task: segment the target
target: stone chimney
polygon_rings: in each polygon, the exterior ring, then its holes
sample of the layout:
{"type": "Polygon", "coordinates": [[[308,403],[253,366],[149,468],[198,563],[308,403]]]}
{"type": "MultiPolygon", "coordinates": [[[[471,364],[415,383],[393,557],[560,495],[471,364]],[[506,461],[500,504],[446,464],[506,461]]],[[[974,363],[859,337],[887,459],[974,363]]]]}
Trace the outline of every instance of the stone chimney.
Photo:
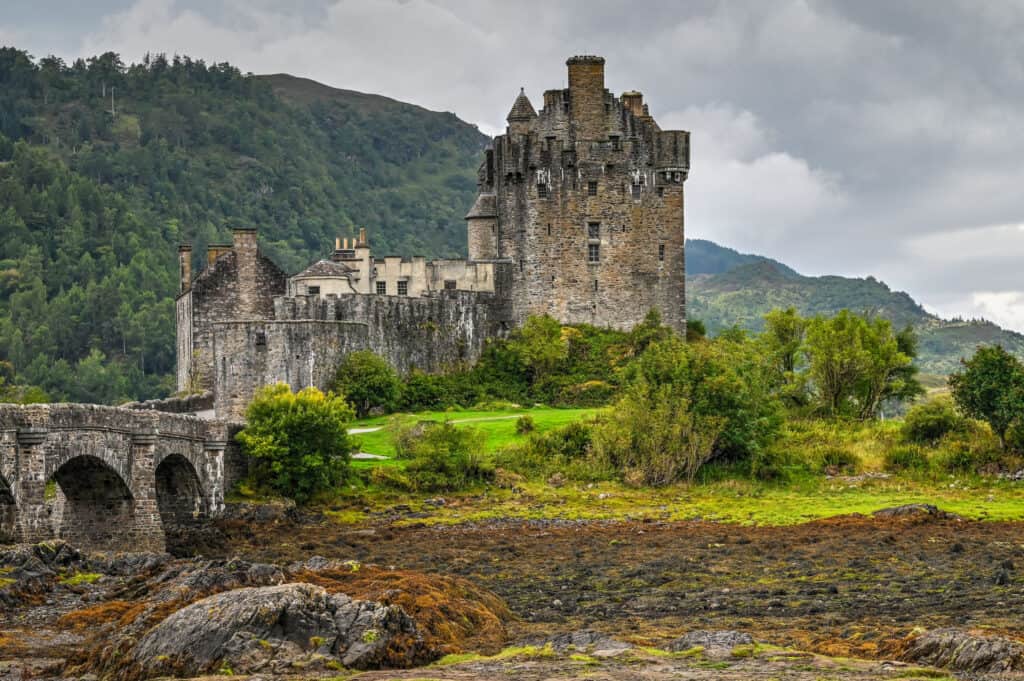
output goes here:
{"type": "Polygon", "coordinates": [[[237,312],[239,318],[244,319],[256,318],[259,313],[259,286],[257,268],[258,250],[256,229],[239,227],[232,230],[233,238],[233,249],[236,261],[238,305],[237,312]]]}
{"type": "Polygon", "coordinates": [[[567,60],[571,120],[575,129],[577,140],[599,141],[607,138],[607,117],[605,107],[604,65],[605,61],[603,57],[587,55],[573,57],[567,60]]]}
{"type": "Polygon", "coordinates": [[[627,91],[622,94],[621,99],[624,107],[637,117],[644,115],[643,111],[644,107],[642,93],[635,91],[627,91]]]}
{"type": "Polygon", "coordinates": [[[192,244],[187,242],[179,245],[178,251],[179,253],[179,268],[180,280],[179,295],[191,289],[192,273],[192,244]]]}

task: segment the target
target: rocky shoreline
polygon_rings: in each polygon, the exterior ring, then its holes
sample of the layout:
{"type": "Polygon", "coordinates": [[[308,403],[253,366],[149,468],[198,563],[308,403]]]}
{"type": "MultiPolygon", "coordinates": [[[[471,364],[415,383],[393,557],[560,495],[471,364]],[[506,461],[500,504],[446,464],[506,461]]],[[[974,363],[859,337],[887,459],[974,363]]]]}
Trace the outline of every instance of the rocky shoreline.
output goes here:
{"type": "Polygon", "coordinates": [[[1024,679],[1024,644],[1019,637],[1021,527],[1011,523],[971,523],[926,508],[783,528],[749,528],[701,523],[508,523],[444,528],[346,527],[292,511],[246,516],[244,532],[236,518],[201,530],[199,544],[217,542],[234,557],[182,558],[150,553],[86,553],[60,541],[0,548],[0,679],[145,679],[162,677],[249,676],[262,678],[471,679],[589,678],[620,679],[704,678],[869,679],[955,676],[973,679],[1024,679]]]}

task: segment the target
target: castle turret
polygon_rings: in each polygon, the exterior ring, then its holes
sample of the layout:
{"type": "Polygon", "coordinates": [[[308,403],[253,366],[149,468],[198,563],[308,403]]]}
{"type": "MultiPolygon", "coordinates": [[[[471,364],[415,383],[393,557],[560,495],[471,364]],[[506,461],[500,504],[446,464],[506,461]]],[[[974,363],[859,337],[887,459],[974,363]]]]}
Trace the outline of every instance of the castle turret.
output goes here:
{"type": "Polygon", "coordinates": [[[525,94],[525,90],[521,87],[521,92],[517,97],[507,117],[508,127],[508,134],[529,134],[533,121],[537,118],[537,114],[529,99],[525,94]]]}
{"type": "Polygon", "coordinates": [[[468,251],[470,260],[485,260],[497,258],[497,215],[495,194],[480,192],[470,212],[466,215],[468,235],[468,251]]]}
{"type": "Polygon", "coordinates": [[[605,140],[607,135],[604,76],[604,57],[584,55],[573,57],[567,60],[571,118],[575,125],[576,139],[583,141],[605,140]]]}

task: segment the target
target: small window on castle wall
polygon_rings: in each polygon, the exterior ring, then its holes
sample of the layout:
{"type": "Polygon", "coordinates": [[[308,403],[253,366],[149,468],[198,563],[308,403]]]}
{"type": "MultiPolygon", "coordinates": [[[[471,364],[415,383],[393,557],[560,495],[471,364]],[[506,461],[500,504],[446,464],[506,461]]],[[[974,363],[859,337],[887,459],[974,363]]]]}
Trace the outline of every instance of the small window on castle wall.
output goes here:
{"type": "Polygon", "coordinates": [[[543,184],[538,184],[537,187],[538,198],[548,198],[548,189],[547,185],[543,184]]]}
{"type": "Polygon", "coordinates": [[[256,347],[265,347],[267,343],[267,339],[265,331],[256,331],[254,341],[256,347]]]}
{"type": "Polygon", "coordinates": [[[641,185],[637,183],[632,185],[632,197],[635,199],[639,199],[641,196],[641,185]]]}
{"type": "Polygon", "coordinates": [[[320,291],[320,287],[318,286],[308,286],[307,289],[307,295],[319,295],[320,291]]]}
{"type": "Polygon", "coordinates": [[[664,261],[665,257],[665,246],[664,244],[660,244],[658,248],[658,255],[659,261],[664,261]]]}
{"type": "Polygon", "coordinates": [[[613,151],[617,151],[621,150],[621,141],[620,137],[616,136],[610,137],[612,149],[613,151]]]}
{"type": "Polygon", "coordinates": [[[457,282],[454,280],[444,280],[444,290],[456,290],[457,286],[457,282]]]}
{"type": "Polygon", "coordinates": [[[387,295],[387,283],[384,281],[377,281],[375,287],[376,285],[376,293],[379,295],[387,295]]]}
{"type": "Polygon", "coordinates": [[[588,244],[588,262],[592,264],[600,262],[600,248],[599,244],[588,244]]]}
{"type": "Polygon", "coordinates": [[[600,222],[589,222],[587,226],[588,239],[600,239],[600,222]]]}
{"type": "Polygon", "coordinates": [[[398,281],[397,284],[397,292],[399,296],[404,296],[408,295],[408,281],[398,281]]]}
{"type": "Polygon", "coordinates": [[[597,181],[588,181],[588,186],[587,188],[589,196],[597,196],[598,189],[598,185],[597,181]]]}
{"type": "Polygon", "coordinates": [[[598,292],[599,288],[598,280],[596,279],[594,280],[593,281],[593,288],[594,292],[598,292]]]}
{"type": "Polygon", "coordinates": [[[547,235],[550,236],[551,234],[551,223],[547,223],[547,235]]]}
{"type": "Polygon", "coordinates": [[[664,187],[658,187],[657,189],[657,193],[659,197],[663,197],[664,195],[664,187]]]}

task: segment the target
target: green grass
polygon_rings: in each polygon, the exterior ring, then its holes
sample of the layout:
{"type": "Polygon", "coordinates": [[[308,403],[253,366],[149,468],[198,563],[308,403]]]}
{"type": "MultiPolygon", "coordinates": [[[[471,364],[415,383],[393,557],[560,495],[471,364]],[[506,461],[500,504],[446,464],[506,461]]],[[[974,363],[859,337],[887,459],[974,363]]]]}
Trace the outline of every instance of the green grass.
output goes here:
{"type": "MultiPolygon", "coordinates": [[[[419,421],[454,422],[457,427],[471,427],[485,433],[485,453],[491,453],[526,436],[516,434],[516,423],[519,416],[529,414],[534,420],[536,432],[541,432],[573,422],[595,413],[597,409],[562,409],[537,407],[511,410],[485,411],[464,410],[460,411],[424,412],[366,419],[353,423],[350,428],[382,427],[380,431],[352,435],[359,443],[359,451],[390,457],[394,457],[395,451],[392,435],[387,426],[392,418],[398,418],[404,423],[414,423],[419,421]]],[[[392,459],[388,461],[352,461],[354,468],[370,468],[382,465],[402,465],[399,461],[392,459]]]]}
{"type": "Polygon", "coordinates": [[[87,584],[92,584],[102,578],[103,574],[78,572],[72,575],[65,576],[60,579],[60,583],[70,586],[77,586],[87,584]]]}

